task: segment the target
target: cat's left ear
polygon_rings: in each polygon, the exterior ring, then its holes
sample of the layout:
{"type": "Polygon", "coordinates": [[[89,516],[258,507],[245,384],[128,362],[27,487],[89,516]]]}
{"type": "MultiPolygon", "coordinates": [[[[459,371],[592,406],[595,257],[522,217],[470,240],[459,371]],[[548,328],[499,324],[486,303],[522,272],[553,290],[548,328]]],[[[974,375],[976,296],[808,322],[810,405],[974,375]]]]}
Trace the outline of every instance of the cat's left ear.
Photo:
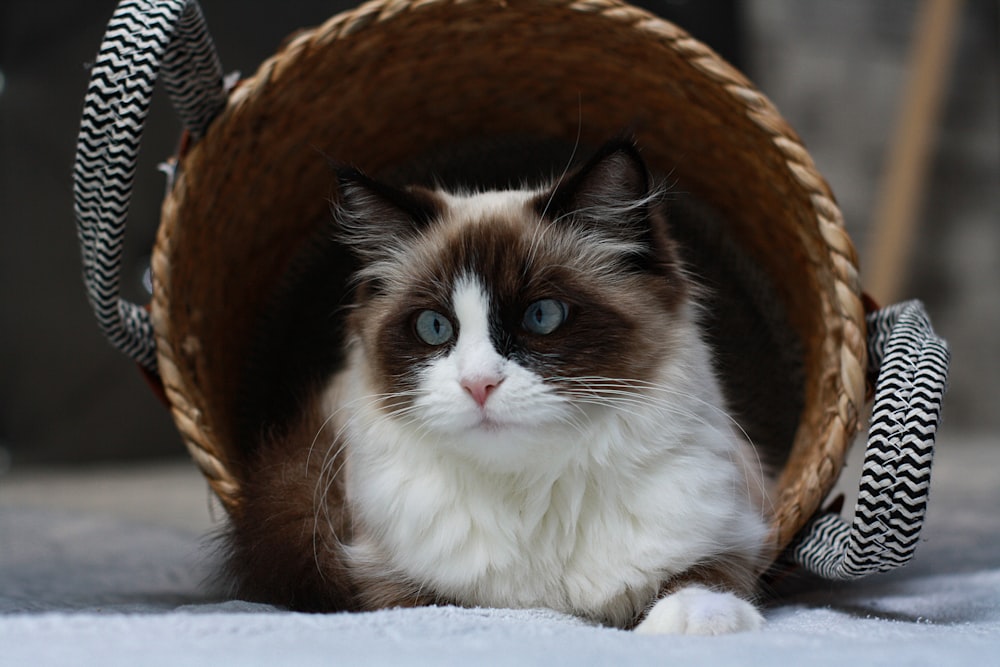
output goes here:
{"type": "Polygon", "coordinates": [[[581,168],[536,200],[535,205],[539,215],[554,221],[570,220],[585,225],[599,225],[600,231],[627,236],[629,240],[639,240],[647,237],[649,229],[648,208],[654,198],[651,188],[649,172],[634,142],[627,139],[616,139],[605,145],[581,168]]]}
{"type": "Polygon", "coordinates": [[[335,203],[333,212],[342,240],[362,259],[376,259],[384,256],[412,239],[439,214],[438,204],[432,192],[416,188],[408,190],[399,189],[371,178],[356,169],[346,168],[338,170],[338,199],[335,203]]]}

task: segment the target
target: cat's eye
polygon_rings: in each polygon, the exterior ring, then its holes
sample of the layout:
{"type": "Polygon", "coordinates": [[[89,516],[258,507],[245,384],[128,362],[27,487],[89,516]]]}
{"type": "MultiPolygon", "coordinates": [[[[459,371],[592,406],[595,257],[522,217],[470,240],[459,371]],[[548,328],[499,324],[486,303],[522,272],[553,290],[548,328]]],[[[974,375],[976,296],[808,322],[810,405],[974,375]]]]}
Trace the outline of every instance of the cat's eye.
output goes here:
{"type": "Polygon", "coordinates": [[[451,340],[453,336],[453,328],[451,323],[443,314],[430,310],[423,310],[417,315],[414,326],[417,336],[425,343],[435,346],[443,345],[451,340]]]}
{"type": "Polygon", "coordinates": [[[542,299],[531,304],[525,311],[522,323],[525,329],[533,334],[546,335],[552,333],[566,321],[568,309],[564,302],[554,299],[542,299]]]}

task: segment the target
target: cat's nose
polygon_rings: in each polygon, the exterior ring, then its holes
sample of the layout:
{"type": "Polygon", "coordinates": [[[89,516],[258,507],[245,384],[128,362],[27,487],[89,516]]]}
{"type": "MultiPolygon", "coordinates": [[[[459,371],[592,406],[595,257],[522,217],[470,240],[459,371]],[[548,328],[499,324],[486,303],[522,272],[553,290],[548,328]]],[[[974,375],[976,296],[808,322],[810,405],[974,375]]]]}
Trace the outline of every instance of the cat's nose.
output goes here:
{"type": "Polygon", "coordinates": [[[503,382],[503,378],[498,376],[477,376],[462,379],[461,384],[462,388],[473,398],[480,407],[483,407],[489,397],[497,388],[503,382]]]}

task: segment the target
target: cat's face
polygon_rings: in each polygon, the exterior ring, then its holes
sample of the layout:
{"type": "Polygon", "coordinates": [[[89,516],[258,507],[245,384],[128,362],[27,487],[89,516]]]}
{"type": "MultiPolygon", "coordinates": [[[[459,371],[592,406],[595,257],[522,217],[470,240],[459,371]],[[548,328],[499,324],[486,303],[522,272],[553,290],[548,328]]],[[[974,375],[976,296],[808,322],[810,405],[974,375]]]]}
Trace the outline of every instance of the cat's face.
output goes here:
{"type": "Polygon", "coordinates": [[[607,403],[603,396],[640,391],[679,342],[671,335],[687,289],[656,207],[650,199],[645,169],[633,148],[620,146],[606,149],[579,172],[550,189],[456,196],[420,191],[397,192],[355,174],[342,179],[342,208],[338,215],[347,241],[355,247],[362,263],[358,302],[349,323],[371,385],[387,415],[444,434],[482,441],[523,439],[558,428],[571,429],[607,403]]]}

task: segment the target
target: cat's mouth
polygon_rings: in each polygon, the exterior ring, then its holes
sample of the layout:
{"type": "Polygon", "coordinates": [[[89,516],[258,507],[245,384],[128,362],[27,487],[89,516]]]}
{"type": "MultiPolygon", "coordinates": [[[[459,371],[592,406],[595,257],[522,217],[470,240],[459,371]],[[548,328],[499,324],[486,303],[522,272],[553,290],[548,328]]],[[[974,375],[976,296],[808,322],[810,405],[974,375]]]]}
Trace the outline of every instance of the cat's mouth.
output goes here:
{"type": "Polygon", "coordinates": [[[548,421],[540,415],[534,414],[521,414],[504,410],[492,410],[487,407],[477,410],[475,416],[467,422],[467,432],[492,435],[525,435],[538,432],[541,427],[548,425],[548,421]]]}
{"type": "Polygon", "coordinates": [[[503,414],[488,403],[486,405],[478,406],[469,412],[466,424],[466,430],[471,433],[490,434],[496,434],[513,431],[523,426],[515,416],[503,414]]]}
{"type": "Polygon", "coordinates": [[[503,431],[509,430],[510,426],[507,424],[491,416],[484,411],[480,412],[480,418],[479,423],[474,426],[473,429],[481,432],[492,433],[497,433],[503,431]]]}

